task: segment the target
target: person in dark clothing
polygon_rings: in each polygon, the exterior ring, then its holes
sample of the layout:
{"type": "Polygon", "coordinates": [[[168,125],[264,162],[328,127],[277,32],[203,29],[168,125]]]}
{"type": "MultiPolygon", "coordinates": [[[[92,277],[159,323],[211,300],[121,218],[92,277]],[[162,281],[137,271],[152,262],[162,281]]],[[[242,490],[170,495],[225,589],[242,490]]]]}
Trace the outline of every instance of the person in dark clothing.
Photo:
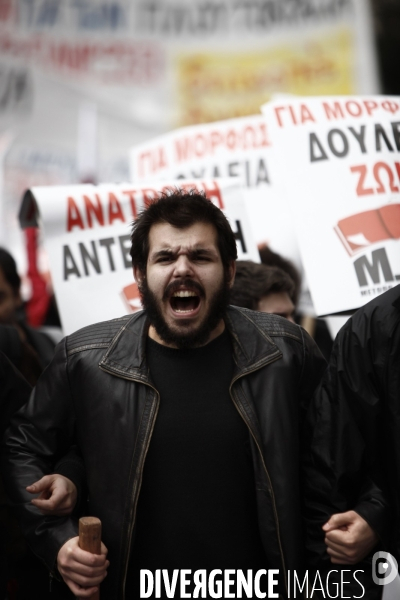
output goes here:
{"type": "Polygon", "coordinates": [[[28,342],[21,338],[17,328],[12,325],[4,325],[0,324],[0,351],[4,353],[13,364],[29,383],[33,387],[36,383],[43,369],[37,354],[28,342]]]}
{"type": "Polygon", "coordinates": [[[309,499],[309,510],[317,514],[323,530],[314,529],[308,536],[308,550],[313,564],[320,569],[331,569],[338,565],[353,565],[366,555],[366,568],[371,569],[372,552],[379,550],[389,551],[400,562],[400,446],[399,442],[400,420],[400,284],[363,306],[350,318],[337,335],[328,367],[316,394],[308,416],[308,433],[311,437],[310,452],[306,458],[310,471],[317,470],[322,476],[317,490],[310,484],[307,495],[309,499]],[[357,548],[347,543],[354,534],[354,528],[351,524],[355,515],[361,516],[365,522],[359,535],[365,540],[357,548]],[[354,485],[356,481],[367,490],[354,505],[354,485]],[[346,447],[345,463],[338,453],[338,445],[329,442],[340,436],[340,447],[346,447]],[[370,513],[371,504],[381,506],[387,502],[386,510],[370,513]],[[372,479],[376,488],[370,486],[372,479]]]}
{"type": "Polygon", "coordinates": [[[187,568],[208,571],[216,569],[251,569],[260,576],[268,569],[278,569],[281,597],[287,597],[287,574],[290,569],[303,567],[299,448],[302,418],[326,364],[314,343],[300,327],[278,316],[228,306],[237,255],[235,237],[222,211],[200,194],[177,191],[152,202],[133,225],[131,256],[145,311],[80,330],[58,345],[54,360],[40,379],[28,404],[15,418],[7,433],[7,481],[29,541],[49,567],[58,570],[76,596],[89,597],[101,582],[102,600],[121,600],[139,592],[140,569],[187,568]],[[89,493],[89,512],[103,521],[103,552],[98,557],[78,549],[76,522],[63,518],[44,528],[40,516],[21,503],[21,484],[37,479],[52,457],[66,451],[75,442],[83,454],[89,493]],[[30,468],[25,465],[28,453],[30,468]]]}
{"type": "MultiPolygon", "coordinates": [[[[13,585],[15,600],[31,600],[35,594],[43,599],[48,597],[54,599],[54,594],[49,596],[49,572],[43,564],[32,552],[25,542],[17,522],[8,505],[6,490],[0,477],[0,598],[4,598],[7,585],[13,585]]],[[[12,416],[28,401],[32,388],[36,383],[43,369],[37,354],[28,342],[21,338],[16,327],[9,325],[0,325],[0,440],[12,416]]],[[[47,515],[57,515],[72,512],[75,505],[79,506],[77,489],[84,490],[85,486],[84,481],[85,477],[82,463],[75,450],[71,450],[54,468],[56,474],[48,475],[27,491],[36,495],[32,502],[47,515]]],[[[66,586],[55,581],[53,587],[60,599],[73,598],[66,586]]]]}
{"type": "MultiPolygon", "coordinates": [[[[353,424],[348,434],[354,440],[359,438],[362,451],[361,455],[365,460],[371,477],[385,493],[390,505],[390,518],[383,522],[375,522],[367,513],[365,518],[378,533],[385,545],[400,562],[400,496],[398,491],[400,478],[400,446],[399,441],[400,415],[400,284],[360,308],[347,322],[338,333],[328,368],[322,380],[317,396],[318,410],[313,413],[315,420],[310,426],[315,432],[316,439],[324,427],[324,435],[335,429],[340,411],[346,411],[351,415],[353,424]]],[[[320,488],[321,500],[326,502],[329,489],[340,489],[337,480],[337,475],[324,460],[324,471],[326,475],[326,485],[320,488]]],[[[334,560],[341,554],[341,536],[332,536],[327,533],[328,552],[334,560]]],[[[327,463],[333,459],[328,449],[324,456],[327,463]]],[[[324,529],[329,533],[329,525],[324,529]]],[[[336,522],[340,520],[337,514],[336,522]]]]}
{"type": "Polygon", "coordinates": [[[22,309],[23,305],[20,292],[21,280],[17,270],[15,261],[9,252],[0,247],[0,324],[11,326],[16,328],[21,340],[24,344],[23,348],[24,352],[29,351],[26,346],[30,346],[30,353],[34,352],[36,355],[36,359],[40,366],[41,370],[50,362],[53,356],[55,344],[49,336],[31,327],[24,321],[22,309]]]}
{"type": "MultiPolygon", "coordinates": [[[[2,438],[7,425],[11,417],[28,399],[31,391],[31,387],[25,379],[17,370],[3,352],[0,351],[0,437],[2,438]]],[[[5,493],[3,489],[2,480],[0,476],[0,598],[5,598],[6,593],[7,583],[10,578],[10,570],[9,559],[10,549],[9,547],[11,538],[15,541],[15,524],[10,521],[10,516],[5,501],[5,493]]],[[[21,539],[19,545],[23,544],[21,539]]]]}
{"type": "MultiPolygon", "coordinates": [[[[6,598],[6,588],[12,584],[14,591],[14,599],[19,600],[31,600],[36,597],[54,599],[55,595],[49,595],[49,572],[42,563],[27,546],[16,520],[9,508],[6,499],[6,493],[0,472],[0,599],[6,598]]],[[[32,388],[10,359],[15,358],[19,359],[19,345],[21,341],[14,328],[10,327],[4,336],[4,326],[0,326],[0,347],[9,352],[10,358],[0,350],[0,439],[2,438],[12,416],[28,401],[32,388]]],[[[41,503],[48,514],[61,514],[62,506],[70,512],[76,503],[76,486],[82,487],[84,474],[78,472],[81,465],[76,466],[75,452],[61,460],[55,468],[57,475],[53,475],[53,501],[57,506],[55,511],[51,509],[48,502],[41,503]]],[[[74,598],[63,583],[56,582],[53,591],[57,593],[57,598],[61,600],[74,598]]],[[[47,483],[45,497],[49,496],[50,481],[47,483]]]]}
{"type": "Polygon", "coordinates": [[[2,438],[12,415],[22,406],[27,402],[32,389],[31,385],[27,381],[4,353],[1,342],[3,338],[1,334],[2,329],[0,326],[0,379],[1,401],[0,405],[1,409],[0,416],[0,438],[2,438]]]}

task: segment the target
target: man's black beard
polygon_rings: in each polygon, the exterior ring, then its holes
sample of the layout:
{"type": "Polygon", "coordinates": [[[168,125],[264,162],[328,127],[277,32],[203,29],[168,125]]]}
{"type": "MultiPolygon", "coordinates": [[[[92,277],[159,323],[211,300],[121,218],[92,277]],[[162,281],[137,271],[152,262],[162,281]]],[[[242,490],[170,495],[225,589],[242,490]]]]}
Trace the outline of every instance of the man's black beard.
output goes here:
{"type": "MultiPolygon", "coordinates": [[[[160,338],[168,345],[174,345],[181,349],[192,348],[206,344],[212,331],[216,328],[219,322],[224,318],[229,301],[230,289],[229,284],[224,280],[219,288],[214,294],[210,301],[208,313],[204,317],[202,323],[194,330],[185,333],[176,329],[171,328],[166,322],[161,312],[158,300],[148,286],[146,277],[144,278],[140,287],[141,298],[142,304],[146,311],[150,323],[155,329],[160,338]]],[[[188,279],[181,283],[190,283],[191,280],[188,279]]]]}

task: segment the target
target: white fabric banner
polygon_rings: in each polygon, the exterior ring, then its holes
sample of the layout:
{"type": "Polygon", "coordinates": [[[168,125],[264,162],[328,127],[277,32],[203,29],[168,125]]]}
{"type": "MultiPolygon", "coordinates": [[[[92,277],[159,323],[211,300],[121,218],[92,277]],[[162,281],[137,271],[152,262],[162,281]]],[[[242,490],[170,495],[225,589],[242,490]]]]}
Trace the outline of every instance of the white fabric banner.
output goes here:
{"type": "Polygon", "coordinates": [[[282,99],[263,105],[262,110],[267,120],[274,151],[270,161],[272,177],[291,207],[302,258],[315,308],[318,316],[356,309],[396,284],[400,279],[400,98],[380,96],[336,96],[338,97],[290,98],[282,99]]]}
{"type": "MultiPolygon", "coordinates": [[[[300,94],[371,93],[378,88],[369,5],[365,0],[271,0],[266,1],[204,0],[159,0],[152,2],[129,0],[66,2],[43,0],[5,0],[0,6],[0,51],[7,63],[27,67],[71,88],[79,89],[85,98],[101,104],[115,114],[136,119],[152,131],[155,121],[159,128],[187,125],[257,112],[260,104],[277,92],[300,94]]],[[[14,84],[16,98],[20,97],[27,84],[20,78],[14,84]]],[[[4,96],[5,101],[12,102],[10,96],[4,96]]]]}
{"type": "Polygon", "coordinates": [[[137,215],[159,192],[180,187],[188,190],[195,189],[206,192],[208,197],[223,210],[230,222],[237,241],[238,254],[241,259],[259,260],[257,248],[253,240],[239,182],[231,179],[213,180],[198,180],[167,181],[161,183],[84,185],[31,188],[24,197],[20,213],[20,222],[23,227],[40,224],[44,233],[44,244],[49,257],[51,275],[64,332],[67,335],[88,324],[118,317],[141,308],[138,290],[133,277],[130,255],[130,226],[137,215]]]}

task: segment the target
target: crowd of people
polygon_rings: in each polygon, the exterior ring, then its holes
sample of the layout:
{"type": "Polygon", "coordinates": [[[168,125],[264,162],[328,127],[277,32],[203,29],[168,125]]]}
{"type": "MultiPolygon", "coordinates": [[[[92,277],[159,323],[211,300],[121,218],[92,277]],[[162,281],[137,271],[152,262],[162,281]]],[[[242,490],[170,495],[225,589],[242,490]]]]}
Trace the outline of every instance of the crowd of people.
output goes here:
{"type": "Polygon", "coordinates": [[[295,267],[266,246],[260,249],[260,263],[237,260],[236,240],[224,213],[200,193],[177,190],[157,198],[138,216],[132,227],[130,255],[144,310],[81,329],[58,343],[25,322],[16,263],[7,251],[0,248],[0,354],[2,462],[1,478],[0,600],[22,600],[36,598],[89,598],[101,588],[101,600],[122,600],[143,597],[141,572],[163,573],[152,597],[198,597],[202,575],[174,594],[168,589],[175,570],[196,573],[261,573],[246,597],[326,597],[379,599],[383,590],[372,569],[375,552],[387,552],[400,560],[399,498],[400,286],[394,287],[354,313],[335,340],[313,339],[301,325],[296,309],[301,281],[295,267]],[[102,554],[94,555],[79,548],[77,519],[85,514],[99,517],[102,523],[102,554]],[[273,596],[268,585],[267,572],[278,574],[273,596]],[[304,587],[293,587],[293,574],[304,587]]]}

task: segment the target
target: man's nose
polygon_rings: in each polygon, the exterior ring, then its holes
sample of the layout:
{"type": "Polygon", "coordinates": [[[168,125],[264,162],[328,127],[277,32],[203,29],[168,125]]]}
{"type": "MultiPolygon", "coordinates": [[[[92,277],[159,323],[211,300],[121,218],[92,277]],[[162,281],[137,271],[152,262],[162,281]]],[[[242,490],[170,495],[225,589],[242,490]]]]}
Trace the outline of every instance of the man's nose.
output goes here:
{"type": "Polygon", "coordinates": [[[180,255],[177,259],[175,263],[174,272],[174,276],[178,277],[182,277],[187,276],[193,274],[193,266],[189,258],[185,255],[180,255]]]}

